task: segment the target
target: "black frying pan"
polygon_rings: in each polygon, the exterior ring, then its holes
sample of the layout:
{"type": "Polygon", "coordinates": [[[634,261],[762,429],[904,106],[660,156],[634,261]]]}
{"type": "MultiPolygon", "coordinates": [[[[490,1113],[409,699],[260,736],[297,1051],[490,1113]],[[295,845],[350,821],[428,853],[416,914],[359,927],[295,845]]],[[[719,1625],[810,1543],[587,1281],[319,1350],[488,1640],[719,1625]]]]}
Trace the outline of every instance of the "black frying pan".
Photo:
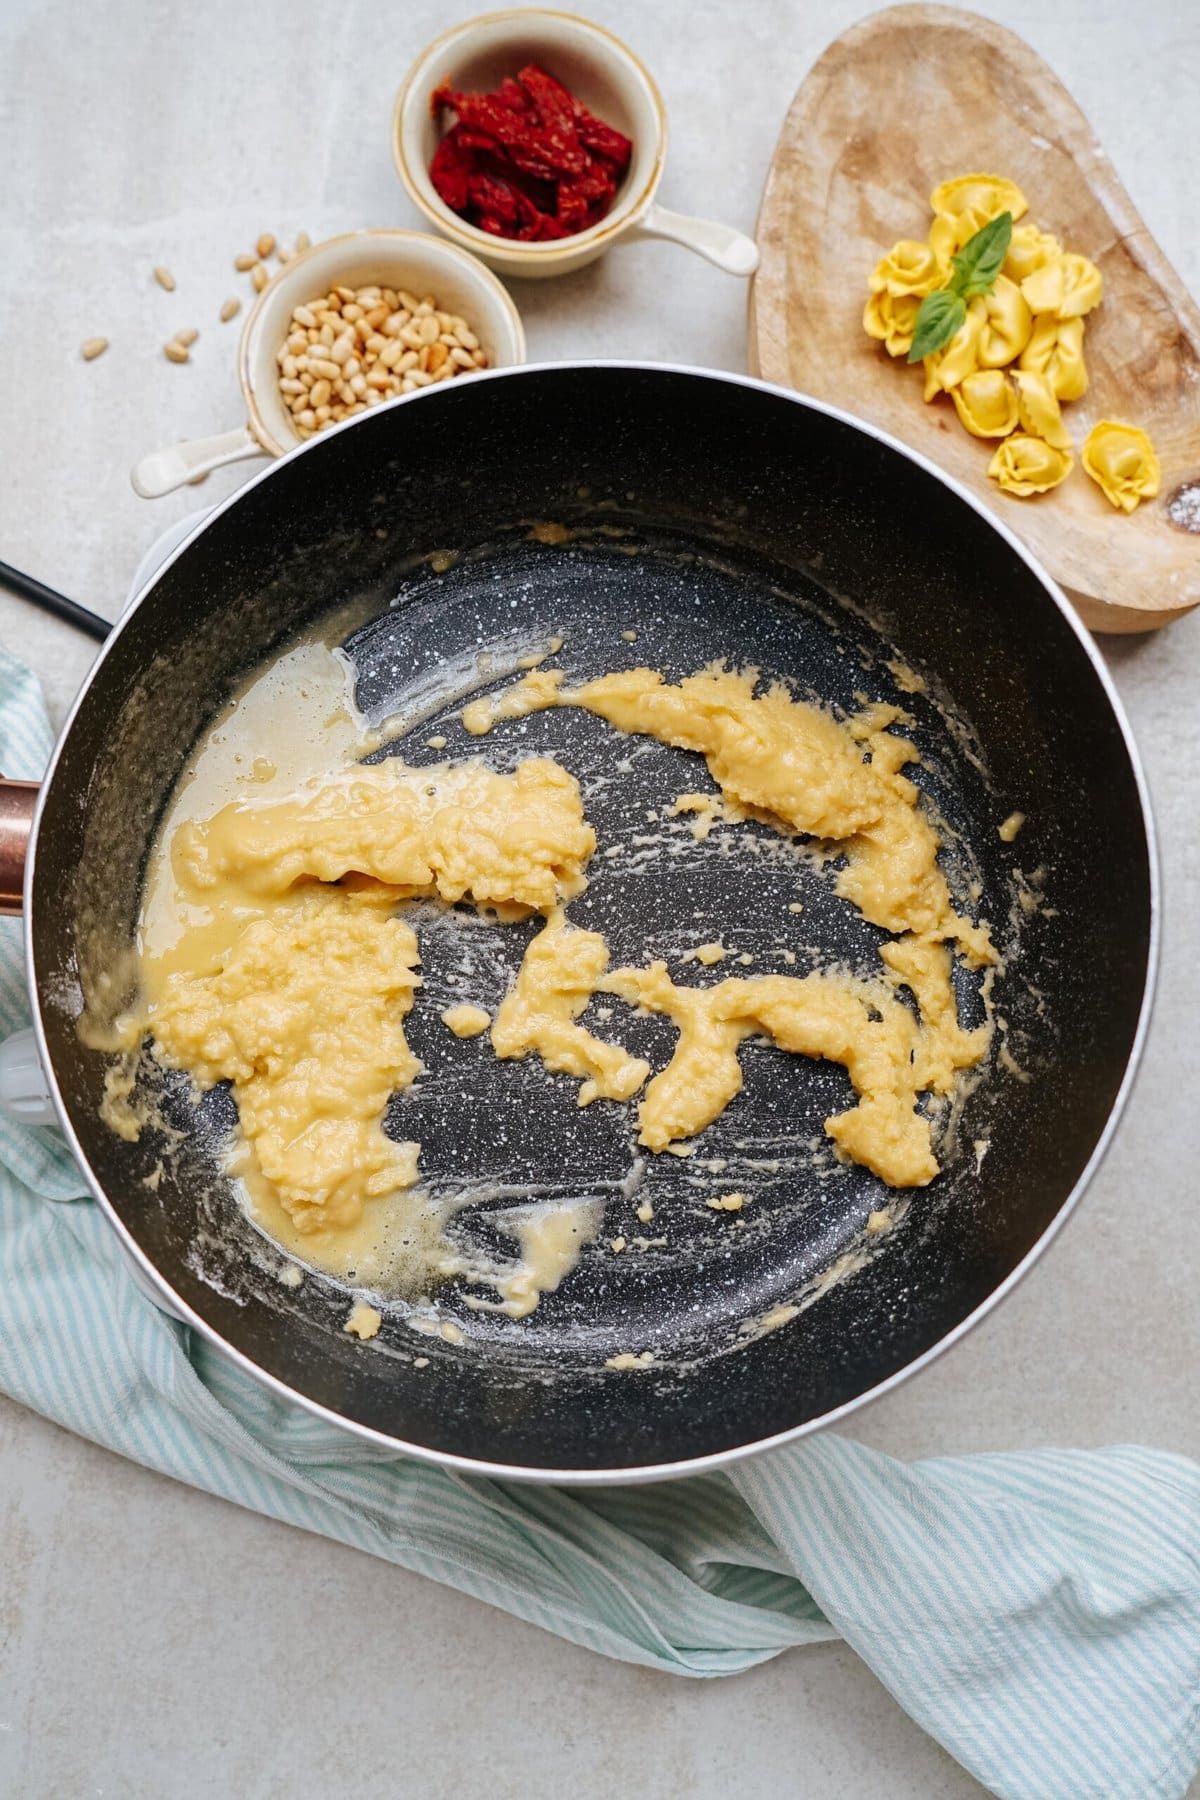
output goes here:
{"type": "MultiPolygon", "coordinates": [[[[1111,1133],[1145,1024],[1155,941],[1155,876],[1144,790],[1130,737],[1100,661],[1059,594],[1009,535],[946,480],[896,445],[814,403],[744,380],[679,370],[604,365],[536,368],[476,380],[369,415],[280,463],[235,496],[171,559],[112,637],[77,703],[43,793],[26,889],[36,1013],[66,1126],[118,1234],[176,1311],[263,1380],[359,1433],[433,1459],[516,1477],[615,1479],[690,1470],[835,1419],[951,1341],[1014,1281],[1068,1212],[1111,1133]],[[440,730],[451,754],[480,748],[457,725],[463,666],[485,647],[496,681],[522,651],[558,628],[572,678],[645,661],[677,678],[716,657],[759,665],[844,710],[863,692],[910,708],[927,793],[947,824],[949,875],[1006,949],[998,1053],[945,1131],[942,1174],[878,1240],[863,1225],[890,1196],[870,1173],[830,1157],[820,1121],[851,1098],[842,1069],[749,1046],[744,1093],[705,1135],[700,1158],[657,1157],[635,1176],[631,1111],[602,1103],[577,1112],[574,1082],[451,1039],[436,1020],[470,955],[472,998],[498,1000],[534,927],[473,928],[430,907],[417,919],[427,985],[409,1026],[429,1073],[389,1111],[395,1135],[419,1138],[430,1183],[472,1194],[458,1227],[480,1246],[502,1247],[496,1214],[529,1194],[592,1195],[606,1208],[601,1241],[526,1321],[470,1312],[451,1283],[438,1298],[465,1341],[415,1338],[397,1302],[369,1348],[345,1336],[346,1292],[317,1275],[290,1291],[218,1170],[233,1103],[218,1089],[197,1104],[181,1077],[156,1096],[176,1137],[121,1141],[97,1117],[106,1060],[77,1040],[78,962],[84,944],[128,944],[153,831],[189,751],[241,676],[303,628],[353,601],[365,623],[348,638],[367,714],[406,710],[413,729],[392,748],[418,764],[440,730]],[[703,1201],[734,1186],[754,1195],[740,1227],[703,1201]],[[651,1348],[657,1363],[634,1374],[604,1368],[611,1354],[651,1348]],[[897,692],[896,658],[930,677],[928,694],[897,692]],[[996,826],[1014,808],[1029,816],[1016,845],[1002,844],[996,826]],[[783,1303],[801,1312],[778,1330],[746,1329],[783,1303]],[[547,519],[573,528],[568,542],[544,543],[529,527],[547,519]],[[667,1240],[614,1256],[609,1238],[667,1240]],[[142,1183],[167,1149],[157,1192],[142,1183]]],[[[719,934],[760,973],[839,960],[870,968],[880,935],[833,895],[829,877],[766,828],[748,824],[698,845],[680,827],[655,849],[646,817],[683,789],[711,786],[701,763],[571,710],[498,726],[485,748],[502,766],[547,749],[578,772],[603,850],[573,919],[605,929],[617,960],[643,961],[719,934]]],[[[671,1031],[620,1009],[613,1032],[661,1066],[671,1031]]],[[[978,985],[962,977],[963,1018],[979,1017],[978,985]]]]}

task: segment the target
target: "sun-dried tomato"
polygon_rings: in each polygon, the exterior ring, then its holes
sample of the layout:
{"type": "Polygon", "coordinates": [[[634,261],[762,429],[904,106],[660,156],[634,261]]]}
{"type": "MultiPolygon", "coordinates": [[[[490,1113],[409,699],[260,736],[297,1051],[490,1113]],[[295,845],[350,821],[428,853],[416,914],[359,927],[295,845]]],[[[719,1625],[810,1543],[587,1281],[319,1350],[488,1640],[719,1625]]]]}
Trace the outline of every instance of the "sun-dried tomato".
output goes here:
{"type": "Polygon", "coordinates": [[[586,229],[606,216],[631,158],[632,142],[621,133],[592,115],[573,94],[534,64],[528,66],[487,95],[458,92],[445,81],[432,95],[433,111],[452,108],[458,119],[442,139],[431,163],[430,176],[437,193],[452,210],[491,235],[529,241],[554,240],[586,229]]]}

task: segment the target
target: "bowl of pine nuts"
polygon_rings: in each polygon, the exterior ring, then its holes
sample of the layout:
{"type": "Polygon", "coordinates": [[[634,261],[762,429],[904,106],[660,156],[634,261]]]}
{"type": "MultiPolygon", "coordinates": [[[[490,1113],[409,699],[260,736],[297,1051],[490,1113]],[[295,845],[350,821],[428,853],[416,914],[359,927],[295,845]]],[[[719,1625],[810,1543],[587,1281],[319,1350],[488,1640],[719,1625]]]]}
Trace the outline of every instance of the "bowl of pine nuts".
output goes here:
{"type": "Polygon", "coordinates": [[[238,356],[238,370],[248,422],[234,431],[172,446],[144,457],[131,472],[132,485],[143,497],[158,497],[226,464],[254,457],[282,455],[314,436],[375,407],[486,369],[517,365],[526,361],[524,332],[516,307],[497,277],[473,255],[430,234],[370,228],[328,239],[297,254],[264,287],[244,324],[238,356]]]}

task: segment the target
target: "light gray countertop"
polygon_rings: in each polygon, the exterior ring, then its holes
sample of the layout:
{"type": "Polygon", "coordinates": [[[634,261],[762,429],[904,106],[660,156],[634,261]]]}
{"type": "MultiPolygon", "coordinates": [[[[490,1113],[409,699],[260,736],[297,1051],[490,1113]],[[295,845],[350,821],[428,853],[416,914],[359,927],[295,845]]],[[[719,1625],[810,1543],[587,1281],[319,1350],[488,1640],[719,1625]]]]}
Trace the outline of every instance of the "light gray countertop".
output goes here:
{"type": "MultiPolygon", "coordinates": [[[[635,1791],[652,1800],[784,1794],[947,1800],[982,1791],[901,1713],[867,1670],[841,1645],[796,1652],[735,1681],[691,1684],[605,1662],[431,1583],[216,1501],[120,1461],[4,1401],[0,1406],[0,1791],[34,1797],[297,1797],[365,1788],[444,1799],[478,1783],[498,1800],[635,1791]]],[[[411,53],[455,17],[430,1],[317,9],[278,1],[4,0],[0,7],[0,117],[6,164],[0,261],[0,555],[112,616],[149,541],[174,518],[233,489],[237,470],[155,504],[134,497],[126,471],[147,448],[239,423],[234,327],[215,323],[220,299],[247,286],[231,259],[263,229],[321,235],[362,224],[416,224],[391,167],[387,133],[391,96],[411,53]],[[187,323],[202,328],[190,367],[168,366],[158,346],[187,323]],[[105,358],[84,366],[76,346],[97,332],[113,340],[105,358]],[[159,261],[175,270],[178,292],[163,294],[150,278],[159,261]]],[[[856,1435],[899,1456],[1130,1439],[1200,1455],[1200,1217],[1194,1200],[1200,1128],[1193,1088],[1200,995],[1198,617],[1153,637],[1105,645],[1148,764],[1163,846],[1167,923],[1158,1006],[1143,1072],[1112,1153],[1069,1229],[1015,1296],[945,1360],[853,1422],[856,1435]]],[[[662,84],[674,131],[662,199],[751,228],[775,134],[795,87],[821,48],[863,10],[859,1],[591,0],[590,11],[642,52],[662,84]]],[[[1000,13],[1053,64],[1091,117],[1148,224],[1193,291],[1200,289],[1200,186],[1195,177],[1195,118],[1200,99],[1200,13],[1193,0],[1012,0],[1000,13]]],[[[534,358],[605,353],[744,368],[744,286],[668,245],[637,244],[570,278],[516,289],[534,358]]],[[[94,652],[89,642],[0,594],[0,641],[35,664],[59,719],[94,652]]]]}

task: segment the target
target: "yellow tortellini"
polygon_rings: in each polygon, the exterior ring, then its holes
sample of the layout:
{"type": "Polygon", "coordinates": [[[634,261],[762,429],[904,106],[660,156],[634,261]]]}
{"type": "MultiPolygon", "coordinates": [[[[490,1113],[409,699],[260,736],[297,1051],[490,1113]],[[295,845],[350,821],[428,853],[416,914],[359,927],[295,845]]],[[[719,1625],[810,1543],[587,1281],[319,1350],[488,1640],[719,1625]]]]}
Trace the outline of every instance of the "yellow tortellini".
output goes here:
{"type": "Polygon", "coordinates": [[[988,473],[1004,491],[1023,497],[1043,493],[1059,485],[1071,471],[1074,460],[1063,451],[1036,437],[1026,434],[1015,434],[1006,438],[997,450],[988,466],[988,473]]]}
{"type": "Polygon", "coordinates": [[[981,367],[993,369],[1005,367],[1019,356],[1029,341],[1033,326],[1033,316],[1020,288],[1002,273],[997,278],[991,292],[982,299],[987,315],[978,341],[978,360],[981,367]]]}
{"type": "Polygon", "coordinates": [[[864,309],[863,324],[868,335],[884,342],[889,353],[893,356],[906,355],[912,344],[921,296],[906,294],[894,295],[885,289],[871,294],[864,309]]]}
{"type": "Polygon", "coordinates": [[[1046,374],[1059,401],[1079,400],[1087,392],[1088,380],[1083,352],[1084,322],[1079,318],[1061,320],[1047,313],[1034,319],[1032,334],[1020,356],[1020,369],[1046,374]]]}
{"type": "Polygon", "coordinates": [[[929,403],[941,392],[950,392],[967,375],[978,367],[978,344],[987,316],[982,299],[977,298],[969,303],[964,324],[943,350],[923,359],[926,375],[924,399],[929,403]]]}
{"type": "MultiPolygon", "coordinates": [[[[920,322],[922,343],[938,342],[938,324],[967,304],[963,323],[949,341],[923,358],[925,402],[949,395],[964,430],[979,439],[1002,439],[986,471],[1005,492],[1025,498],[1057,487],[1073,469],[1073,439],[1063,419],[1062,406],[1086,395],[1085,316],[1103,301],[1103,272],[1088,257],[1065,248],[1059,238],[1025,217],[1029,203],[1016,183],[1002,176],[974,172],[941,183],[929,198],[933,216],[927,241],[906,238],[895,243],[870,274],[863,328],[895,357],[910,357],[920,322]],[[964,258],[958,255],[976,234],[1007,211],[1014,222],[1001,270],[987,260],[997,247],[993,232],[964,258]]],[[[1128,513],[1159,490],[1160,468],[1148,436],[1137,428],[1107,420],[1089,433],[1083,453],[1084,468],[1116,508],[1128,513]]]]}
{"type": "Polygon", "coordinates": [[[935,217],[935,224],[940,220],[949,221],[949,227],[942,225],[937,235],[943,245],[954,237],[953,250],[957,251],[986,224],[1006,211],[1011,212],[1014,222],[1028,211],[1028,203],[1017,185],[1006,178],[985,174],[970,174],[940,184],[930,197],[930,205],[935,217]]]}
{"type": "Polygon", "coordinates": [[[1019,284],[1047,263],[1061,256],[1062,250],[1059,240],[1052,234],[1043,232],[1034,224],[1030,222],[1014,226],[1008,253],[1003,268],[1003,273],[1019,284]]]}
{"type": "Polygon", "coordinates": [[[1100,271],[1088,258],[1072,253],[1065,253],[1049,259],[1021,281],[1020,290],[1033,314],[1052,314],[1060,319],[1078,318],[1092,310],[1102,299],[1102,279],[1100,271]]]}
{"type": "Polygon", "coordinates": [[[937,257],[930,244],[917,240],[901,240],[894,245],[889,253],[878,263],[869,280],[871,293],[887,292],[893,296],[912,295],[923,297],[942,283],[942,270],[937,257]]]}
{"type": "Polygon", "coordinates": [[[1018,422],[1018,403],[1016,394],[1002,369],[979,369],[965,376],[950,392],[961,423],[972,435],[981,438],[1003,437],[1014,430],[1018,422]]]}
{"type": "Polygon", "coordinates": [[[1073,441],[1063,421],[1058,397],[1048,376],[1040,372],[1018,369],[1012,373],[1016,384],[1019,418],[1023,431],[1067,452],[1073,447],[1073,441]]]}
{"type": "Polygon", "coordinates": [[[1101,421],[1092,430],[1085,441],[1082,456],[1084,470],[1100,487],[1113,506],[1128,514],[1133,512],[1144,498],[1153,498],[1159,491],[1161,472],[1159,461],[1148,436],[1142,429],[1116,421],[1101,421]]]}

